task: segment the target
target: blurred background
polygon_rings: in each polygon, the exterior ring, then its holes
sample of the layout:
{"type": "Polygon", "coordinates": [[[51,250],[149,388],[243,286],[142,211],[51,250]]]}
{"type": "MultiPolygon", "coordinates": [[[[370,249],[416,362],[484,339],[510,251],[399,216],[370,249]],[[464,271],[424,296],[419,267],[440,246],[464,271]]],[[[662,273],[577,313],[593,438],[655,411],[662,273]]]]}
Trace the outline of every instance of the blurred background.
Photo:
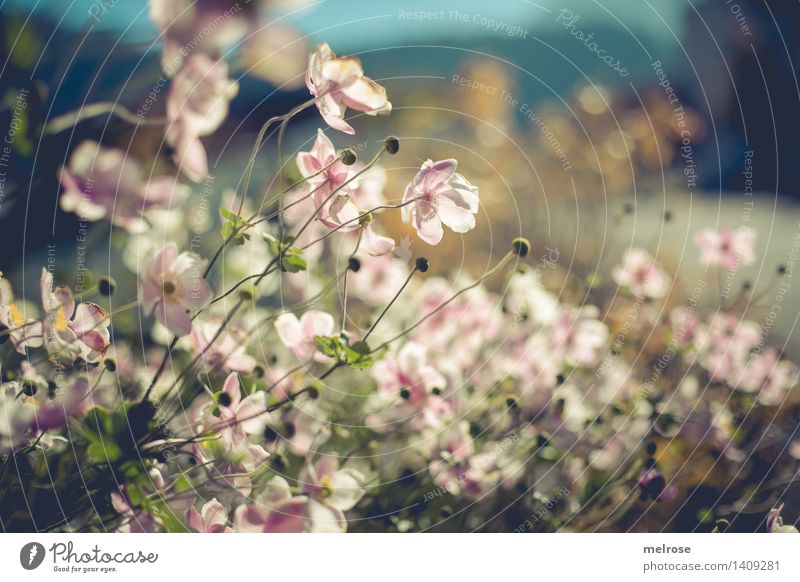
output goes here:
{"type": "MultiPolygon", "coordinates": [[[[409,170],[427,157],[456,156],[482,190],[481,227],[468,243],[452,236],[436,253],[474,255],[478,266],[493,247],[522,232],[539,247],[550,245],[588,274],[605,272],[632,243],[647,245],[659,258],[690,274],[697,263],[691,235],[702,226],[756,226],[763,260],[738,274],[738,284],[769,288],[775,269],[787,262],[800,217],[795,204],[800,172],[796,114],[800,92],[795,66],[799,51],[800,4],[751,0],[691,2],[563,1],[540,0],[371,2],[360,0],[238,2],[219,0],[249,15],[258,12],[261,19],[225,56],[241,86],[226,127],[207,142],[217,184],[237,185],[253,136],[264,119],[308,98],[302,77],[309,49],[324,40],[338,53],[359,55],[369,75],[387,87],[395,108],[392,116],[354,122],[358,136],[336,135],[336,145],[366,152],[391,132],[408,144],[390,175],[388,197],[398,199],[409,170]]],[[[150,22],[148,2],[109,0],[48,1],[8,0],[2,4],[2,127],[13,127],[12,154],[4,163],[0,209],[4,271],[24,269],[22,257],[33,259],[53,244],[59,254],[74,253],[73,242],[78,220],[58,209],[58,171],[76,144],[89,137],[153,157],[164,149],[160,130],[101,115],[53,136],[39,137],[45,121],[98,101],[117,101],[134,112],[168,85],[160,82],[160,31],[150,22]]],[[[318,122],[316,112],[307,111],[290,132],[292,149],[308,148],[318,122]]],[[[774,329],[796,351],[791,335],[795,318],[787,318],[774,329]]],[[[268,180],[271,156],[263,156],[257,176],[268,180]]],[[[152,115],[163,114],[163,98],[155,97],[152,115]]],[[[111,232],[96,234],[93,243],[105,242],[111,232]]],[[[170,172],[168,155],[161,154],[163,169],[170,172]]],[[[390,225],[398,238],[407,233],[390,225]]]]}

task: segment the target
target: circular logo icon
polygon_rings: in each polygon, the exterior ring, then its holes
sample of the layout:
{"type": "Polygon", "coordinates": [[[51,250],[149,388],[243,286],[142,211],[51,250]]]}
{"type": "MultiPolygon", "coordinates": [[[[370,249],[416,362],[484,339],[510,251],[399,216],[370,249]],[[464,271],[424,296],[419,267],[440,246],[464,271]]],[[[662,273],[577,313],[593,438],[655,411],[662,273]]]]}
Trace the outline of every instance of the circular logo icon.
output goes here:
{"type": "Polygon", "coordinates": [[[45,557],[45,549],[43,545],[37,542],[30,542],[23,546],[20,552],[20,562],[23,568],[27,570],[33,570],[41,565],[45,557]]]}

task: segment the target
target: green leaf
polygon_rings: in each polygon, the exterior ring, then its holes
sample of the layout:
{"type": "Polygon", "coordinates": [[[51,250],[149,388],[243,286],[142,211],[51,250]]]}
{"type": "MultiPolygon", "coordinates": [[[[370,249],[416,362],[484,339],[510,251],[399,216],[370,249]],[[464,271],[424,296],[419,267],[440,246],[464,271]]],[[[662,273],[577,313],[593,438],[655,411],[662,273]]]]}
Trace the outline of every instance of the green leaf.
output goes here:
{"type": "MultiPolygon", "coordinates": [[[[283,257],[281,261],[281,267],[284,272],[296,273],[307,269],[307,262],[300,254],[290,254],[287,252],[283,257]]],[[[293,251],[298,249],[289,249],[293,251]]]]}

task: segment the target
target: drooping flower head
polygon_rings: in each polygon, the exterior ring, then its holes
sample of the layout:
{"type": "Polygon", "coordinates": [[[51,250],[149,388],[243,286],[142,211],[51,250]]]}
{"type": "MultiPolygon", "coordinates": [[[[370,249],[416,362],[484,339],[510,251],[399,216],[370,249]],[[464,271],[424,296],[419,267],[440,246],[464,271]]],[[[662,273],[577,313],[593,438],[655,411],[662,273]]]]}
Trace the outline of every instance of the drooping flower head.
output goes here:
{"type": "Polygon", "coordinates": [[[207,156],[200,137],[209,135],[216,131],[228,115],[229,103],[238,93],[238,82],[228,79],[228,65],[224,61],[214,60],[203,54],[196,54],[189,57],[172,81],[167,98],[167,120],[166,141],[174,150],[173,158],[183,174],[192,180],[198,182],[204,179],[208,172],[207,156]]]}
{"type": "Polygon", "coordinates": [[[411,221],[420,238],[429,244],[436,245],[441,241],[443,234],[442,223],[455,232],[464,233],[475,227],[475,216],[479,206],[478,188],[472,185],[461,175],[456,173],[457,162],[454,158],[435,162],[428,160],[424,163],[412,182],[407,186],[403,198],[402,216],[405,223],[411,221]]]}
{"type": "Polygon", "coordinates": [[[343,118],[348,107],[371,115],[390,113],[392,104],[387,100],[386,90],[371,79],[365,76],[360,60],[354,57],[337,57],[326,43],[322,43],[310,56],[306,77],[306,84],[311,94],[318,98],[316,104],[324,120],[330,127],[349,134],[355,134],[354,130],[343,118]]]}

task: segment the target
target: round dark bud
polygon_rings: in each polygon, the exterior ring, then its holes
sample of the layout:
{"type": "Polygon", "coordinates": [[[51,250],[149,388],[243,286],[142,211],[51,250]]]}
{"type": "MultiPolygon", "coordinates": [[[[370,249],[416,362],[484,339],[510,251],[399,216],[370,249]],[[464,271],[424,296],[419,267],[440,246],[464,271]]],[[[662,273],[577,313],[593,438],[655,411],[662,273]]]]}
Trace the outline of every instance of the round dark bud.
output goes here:
{"type": "Polygon", "coordinates": [[[98,290],[101,295],[106,296],[112,296],[116,289],[116,282],[112,277],[108,276],[104,276],[99,279],[98,284],[98,290]]]}
{"type": "Polygon", "coordinates": [[[411,394],[410,390],[406,387],[402,387],[400,391],[400,397],[405,400],[407,400],[410,398],[411,394]]]}
{"type": "Polygon", "coordinates": [[[256,378],[263,378],[265,374],[265,371],[262,365],[256,365],[253,370],[253,373],[256,378]]]}
{"type": "Polygon", "coordinates": [[[427,259],[423,257],[416,258],[415,265],[417,270],[423,273],[427,272],[429,269],[429,263],[427,259]]]}
{"type": "Polygon", "coordinates": [[[529,241],[522,237],[516,237],[512,242],[512,249],[515,254],[522,258],[528,255],[531,249],[531,245],[529,241]]]}
{"type": "Polygon", "coordinates": [[[267,442],[274,442],[279,436],[277,432],[273,427],[268,425],[265,429],[263,435],[267,442]]]}
{"type": "Polygon", "coordinates": [[[340,157],[341,161],[344,165],[349,166],[353,165],[357,160],[357,156],[355,151],[351,148],[347,148],[341,152],[340,157]]]}
{"type": "Polygon", "coordinates": [[[284,437],[287,439],[291,439],[296,433],[296,429],[294,423],[290,422],[286,422],[284,430],[284,437]]]}
{"type": "Polygon", "coordinates": [[[656,460],[652,458],[647,458],[645,462],[645,467],[649,469],[654,468],[656,465],[656,460]]]}
{"type": "Polygon", "coordinates": [[[280,472],[286,469],[287,464],[285,458],[280,453],[275,453],[270,456],[270,463],[273,469],[280,472]]]}
{"type": "Polygon", "coordinates": [[[217,402],[221,406],[227,407],[231,405],[232,399],[229,394],[225,392],[221,392],[218,396],[217,402]]]}
{"type": "Polygon", "coordinates": [[[174,293],[175,293],[176,289],[175,284],[171,281],[165,281],[162,286],[163,290],[166,295],[170,295],[174,293]]]}
{"type": "Polygon", "coordinates": [[[657,446],[655,442],[650,441],[646,444],[646,448],[647,454],[651,456],[654,455],[657,449],[657,446]]]}
{"type": "Polygon", "coordinates": [[[402,483],[407,485],[416,482],[416,477],[415,472],[410,468],[405,468],[401,474],[399,481],[402,483]]]}
{"type": "Polygon", "coordinates": [[[112,358],[106,358],[103,363],[106,370],[113,373],[117,370],[116,361],[112,358]]]}
{"type": "Polygon", "coordinates": [[[270,365],[274,365],[277,364],[278,360],[278,357],[274,354],[269,357],[268,361],[270,365]]]}
{"type": "Polygon", "coordinates": [[[350,256],[348,260],[348,269],[355,273],[359,271],[361,267],[361,262],[359,258],[354,256],[350,256]]]}
{"type": "Polygon", "coordinates": [[[23,388],[23,393],[27,396],[31,397],[35,395],[38,391],[38,387],[34,384],[26,382],[23,388]]]}
{"type": "Polygon", "coordinates": [[[48,398],[52,399],[55,398],[58,388],[56,383],[52,381],[48,381],[48,398]]]}
{"type": "Polygon", "coordinates": [[[315,400],[319,397],[320,393],[319,389],[318,388],[313,386],[309,386],[306,390],[307,395],[310,399],[315,400]]]}
{"type": "Polygon", "coordinates": [[[786,266],[784,265],[780,265],[777,270],[778,274],[782,276],[786,274],[787,270],[786,266]]]}
{"type": "Polygon", "coordinates": [[[9,332],[10,330],[8,326],[1,324],[0,325],[0,345],[4,344],[9,340],[10,336],[9,332]]]}
{"type": "Polygon", "coordinates": [[[517,408],[518,404],[515,398],[510,397],[506,399],[506,404],[508,408],[512,410],[517,408]]]}
{"type": "Polygon", "coordinates": [[[385,139],[384,143],[384,147],[387,152],[392,155],[396,154],[399,151],[400,147],[399,139],[394,136],[390,136],[385,139]]]}
{"type": "Polygon", "coordinates": [[[556,377],[556,381],[557,385],[562,385],[565,381],[565,377],[563,374],[559,373],[556,377]]]}
{"type": "Polygon", "coordinates": [[[543,448],[549,445],[549,441],[545,436],[541,435],[540,434],[537,438],[537,445],[539,448],[543,448]]]}
{"type": "Polygon", "coordinates": [[[237,293],[239,298],[243,301],[247,302],[253,300],[254,296],[252,288],[249,288],[245,286],[238,289],[237,293]]]}
{"type": "Polygon", "coordinates": [[[433,387],[431,391],[433,395],[437,396],[441,395],[441,388],[437,387],[433,387]]]}
{"type": "Polygon", "coordinates": [[[452,514],[452,508],[448,506],[443,506],[440,511],[440,514],[442,518],[447,518],[451,516],[452,514]]]}

